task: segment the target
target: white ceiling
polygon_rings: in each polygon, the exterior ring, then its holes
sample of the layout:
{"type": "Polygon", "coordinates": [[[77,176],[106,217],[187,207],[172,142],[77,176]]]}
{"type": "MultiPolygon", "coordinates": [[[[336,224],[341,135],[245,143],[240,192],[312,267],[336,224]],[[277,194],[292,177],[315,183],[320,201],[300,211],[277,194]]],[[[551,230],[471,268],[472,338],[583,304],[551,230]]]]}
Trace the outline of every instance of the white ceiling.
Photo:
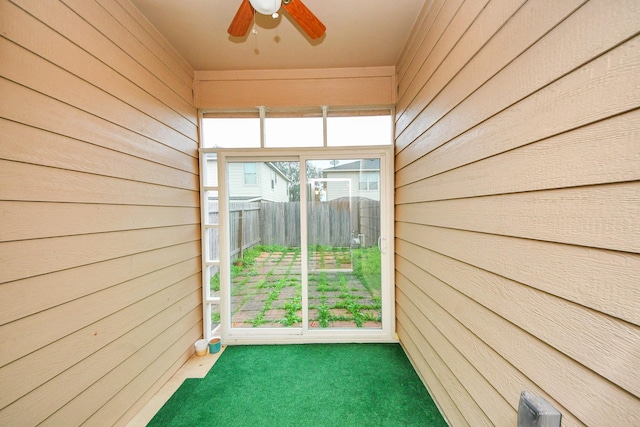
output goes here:
{"type": "Polygon", "coordinates": [[[431,0],[303,0],[304,4],[327,26],[326,34],[320,39],[310,40],[282,8],[279,20],[275,20],[269,16],[256,14],[256,24],[257,36],[250,33],[241,39],[228,36],[227,30],[240,4],[240,0],[130,0],[196,70],[252,70],[392,66],[396,64],[412,28],[421,10],[431,0]]]}

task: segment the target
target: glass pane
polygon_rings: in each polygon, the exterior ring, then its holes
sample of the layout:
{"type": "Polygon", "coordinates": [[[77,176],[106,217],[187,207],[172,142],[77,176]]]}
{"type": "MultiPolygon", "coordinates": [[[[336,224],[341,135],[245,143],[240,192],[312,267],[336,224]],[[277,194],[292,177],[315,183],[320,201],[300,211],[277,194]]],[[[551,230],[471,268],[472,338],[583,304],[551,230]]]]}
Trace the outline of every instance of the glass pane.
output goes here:
{"type": "Polygon", "coordinates": [[[234,148],[255,148],[260,147],[260,119],[258,115],[255,117],[229,118],[202,118],[203,138],[202,146],[205,148],[215,147],[234,148]]]}
{"type": "Polygon", "coordinates": [[[267,117],[265,126],[266,132],[265,147],[319,147],[323,146],[323,117],[271,118],[267,117]]]}
{"type": "Polygon", "coordinates": [[[218,304],[209,304],[208,307],[209,314],[211,321],[211,332],[214,333],[216,328],[218,328],[220,324],[220,305],[218,304]]]}
{"type": "Polygon", "coordinates": [[[266,328],[301,327],[301,290],[300,241],[299,162],[233,162],[228,164],[229,199],[231,303],[231,320],[233,328],[266,328]],[[248,170],[255,171],[256,185],[245,184],[244,174],[248,170]]]}
{"type": "Polygon", "coordinates": [[[319,171],[321,178],[308,179],[307,217],[309,253],[308,270],[309,328],[382,328],[380,253],[377,245],[380,234],[380,191],[366,184],[381,172],[379,159],[345,160],[315,160],[307,162],[307,168],[319,171]]]}
{"type": "Polygon", "coordinates": [[[205,201],[206,205],[204,206],[205,210],[205,225],[219,225],[219,210],[218,191],[205,191],[205,201]]]}
{"type": "Polygon", "coordinates": [[[205,234],[207,242],[206,243],[206,258],[205,258],[207,262],[219,262],[219,232],[218,228],[208,228],[205,234]]]}
{"type": "Polygon", "coordinates": [[[220,297],[220,281],[219,266],[215,265],[213,266],[207,266],[205,270],[205,280],[208,285],[207,290],[207,299],[218,298],[220,297]]]}
{"type": "Polygon", "coordinates": [[[392,118],[390,114],[388,115],[364,116],[342,117],[333,117],[329,116],[327,119],[327,146],[353,146],[376,145],[388,145],[392,143],[392,118]]]}
{"type": "Polygon", "coordinates": [[[217,157],[217,153],[207,153],[203,155],[203,162],[204,170],[202,171],[203,175],[203,182],[205,187],[217,187],[218,185],[217,157]]]}

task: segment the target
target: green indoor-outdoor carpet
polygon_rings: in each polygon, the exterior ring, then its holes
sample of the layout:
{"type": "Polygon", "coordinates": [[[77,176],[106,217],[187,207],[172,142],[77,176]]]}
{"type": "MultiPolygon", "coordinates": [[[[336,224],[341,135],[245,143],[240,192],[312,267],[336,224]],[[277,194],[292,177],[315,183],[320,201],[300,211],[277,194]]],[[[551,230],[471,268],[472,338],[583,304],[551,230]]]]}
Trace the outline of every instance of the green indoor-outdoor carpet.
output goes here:
{"type": "Polygon", "coordinates": [[[399,344],[302,344],[298,345],[228,346],[204,379],[187,379],[151,421],[149,426],[250,426],[254,427],[273,426],[447,426],[399,344]]]}

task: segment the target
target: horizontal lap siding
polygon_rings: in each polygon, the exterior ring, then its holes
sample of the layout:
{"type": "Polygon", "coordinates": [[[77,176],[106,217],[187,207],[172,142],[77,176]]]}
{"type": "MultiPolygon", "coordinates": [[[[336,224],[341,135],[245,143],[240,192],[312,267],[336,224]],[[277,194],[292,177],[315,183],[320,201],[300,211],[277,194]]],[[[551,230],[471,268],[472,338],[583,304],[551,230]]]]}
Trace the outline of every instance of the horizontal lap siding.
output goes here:
{"type": "Polygon", "coordinates": [[[345,106],[364,105],[390,106],[395,102],[395,68],[391,66],[374,67],[324,69],[272,70],[208,71],[196,71],[196,107],[206,109],[248,108],[258,105],[268,105],[272,107],[316,107],[320,105],[345,106]]]}
{"type": "Polygon", "coordinates": [[[197,114],[193,104],[193,70],[126,0],[1,1],[0,108],[0,343],[0,425],[124,424],[146,400],[192,353],[192,344],[202,333],[197,114]]]}
{"type": "Polygon", "coordinates": [[[398,336],[415,366],[452,425],[515,425],[519,393],[526,389],[544,397],[563,413],[563,425],[640,425],[640,267],[640,60],[640,6],[637,2],[514,0],[429,1],[398,64],[398,101],[396,115],[396,290],[398,336]]]}

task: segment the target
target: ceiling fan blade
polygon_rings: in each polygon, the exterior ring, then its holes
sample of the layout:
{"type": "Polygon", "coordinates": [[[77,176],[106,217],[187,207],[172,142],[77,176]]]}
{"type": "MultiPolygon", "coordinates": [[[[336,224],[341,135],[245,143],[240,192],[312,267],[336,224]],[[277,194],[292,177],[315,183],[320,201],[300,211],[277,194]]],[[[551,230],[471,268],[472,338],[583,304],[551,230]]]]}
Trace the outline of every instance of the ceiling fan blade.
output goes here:
{"type": "Polygon", "coordinates": [[[227,31],[232,36],[237,37],[241,37],[245,35],[249,29],[254,17],[254,10],[248,0],[242,0],[242,1],[227,31]]]}
{"type": "Polygon", "coordinates": [[[309,36],[312,39],[316,39],[322,36],[325,32],[326,28],[324,24],[303,4],[301,0],[292,0],[288,1],[284,0],[282,5],[289,14],[301,27],[309,36]]]}

